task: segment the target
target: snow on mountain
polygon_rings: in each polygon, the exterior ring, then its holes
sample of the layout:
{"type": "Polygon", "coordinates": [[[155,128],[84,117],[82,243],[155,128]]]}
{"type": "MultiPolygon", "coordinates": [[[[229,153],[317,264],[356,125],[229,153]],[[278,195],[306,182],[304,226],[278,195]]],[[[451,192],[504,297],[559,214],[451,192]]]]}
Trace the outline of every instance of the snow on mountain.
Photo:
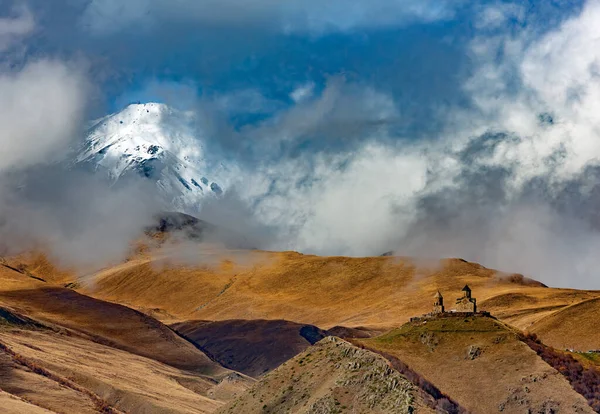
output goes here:
{"type": "Polygon", "coordinates": [[[199,204],[204,197],[221,195],[232,173],[223,164],[208,159],[193,113],[173,109],[163,103],[131,104],[122,111],[94,121],[89,128],[83,148],[77,157],[77,163],[86,163],[96,170],[103,170],[115,181],[129,174],[138,174],[155,182],[160,192],[174,207],[184,211],[196,210],[199,204]]]}

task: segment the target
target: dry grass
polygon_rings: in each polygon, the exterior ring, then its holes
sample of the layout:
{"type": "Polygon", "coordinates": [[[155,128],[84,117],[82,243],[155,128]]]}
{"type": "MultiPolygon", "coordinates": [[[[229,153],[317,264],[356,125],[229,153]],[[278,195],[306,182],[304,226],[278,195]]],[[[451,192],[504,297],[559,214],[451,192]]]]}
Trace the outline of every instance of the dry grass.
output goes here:
{"type": "Polygon", "coordinates": [[[600,299],[591,299],[561,309],[541,319],[529,327],[528,330],[537,334],[543,342],[556,348],[561,349],[572,349],[585,352],[589,350],[595,350],[600,349],[600,331],[598,328],[598,322],[600,315],[600,299]]]}
{"type": "MultiPolygon", "coordinates": [[[[22,406],[26,403],[55,412],[76,413],[110,412],[110,407],[129,412],[176,413],[211,413],[229,399],[247,387],[251,380],[245,377],[230,378],[230,371],[213,362],[191,344],[180,337],[168,327],[144,314],[120,305],[98,300],[30,278],[23,274],[5,267],[0,267],[0,303],[4,316],[0,317],[0,339],[9,353],[0,353],[0,383],[3,390],[19,398],[21,402],[10,402],[22,406]]],[[[31,412],[40,412],[35,407],[31,412]]]]}
{"type": "Polygon", "coordinates": [[[14,351],[11,348],[0,342],[0,352],[3,352],[12,358],[12,360],[18,364],[27,368],[36,374],[40,375],[53,381],[64,387],[69,388],[75,391],[86,395],[92,402],[96,410],[97,411],[104,414],[118,414],[119,412],[109,405],[107,401],[104,400],[97,395],[65,378],[58,375],[44,368],[37,363],[14,351]]]}
{"type": "Polygon", "coordinates": [[[118,304],[109,303],[85,296],[71,290],[62,288],[45,288],[41,289],[17,290],[6,292],[0,291],[0,301],[24,310],[30,315],[40,320],[57,324],[96,342],[115,347],[140,355],[155,359],[178,368],[192,370],[206,375],[217,376],[227,375],[227,371],[212,361],[192,345],[178,336],[169,328],[158,321],[144,314],[118,304]]]}
{"type": "Polygon", "coordinates": [[[37,406],[29,402],[22,398],[19,398],[13,395],[0,390],[0,406],[2,409],[3,414],[53,414],[53,411],[37,406]]]}
{"type": "Polygon", "coordinates": [[[6,259],[7,263],[23,272],[26,272],[31,275],[39,278],[50,283],[59,284],[64,284],[68,283],[76,278],[76,272],[72,269],[66,269],[56,265],[45,255],[39,252],[33,252],[29,253],[24,253],[18,256],[6,259]]]}
{"type": "MultiPolygon", "coordinates": [[[[403,325],[410,317],[430,311],[434,293],[440,288],[450,309],[465,283],[471,286],[480,308],[517,327],[538,333],[550,345],[587,350],[600,348],[595,322],[600,314],[600,292],[547,288],[517,275],[509,275],[458,259],[422,261],[391,257],[357,258],[307,256],[291,252],[282,253],[226,251],[198,246],[196,263],[183,266],[169,258],[169,251],[142,250],[126,262],[79,279],[71,272],[58,269],[40,254],[9,258],[10,267],[0,266],[0,306],[57,329],[44,331],[6,324],[0,326],[0,340],[25,360],[88,391],[118,410],[137,412],[213,412],[252,381],[221,367],[162,323],[176,323],[191,320],[212,320],[212,327],[197,338],[202,347],[208,333],[219,338],[209,341],[221,353],[237,335],[226,331],[231,320],[247,320],[256,335],[233,346],[231,358],[251,369],[266,366],[271,369],[287,358],[282,351],[294,346],[297,336],[287,336],[263,326],[251,326],[258,320],[286,320],[346,332],[345,327],[365,327],[372,330],[387,330],[403,325]],[[255,364],[254,357],[269,358],[270,337],[283,343],[278,359],[255,364]],[[28,277],[21,268],[47,282],[28,277]]],[[[501,408],[510,413],[525,406],[539,411],[559,408],[561,412],[590,412],[585,400],[573,391],[566,380],[545,363],[502,322],[454,321],[454,325],[405,326],[380,337],[360,341],[405,363],[440,390],[474,412],[494,412],[501,408]]],[[[20,368],[11,365],[2,381],[13,385],[11,393],[35,402],[35,406],[55,408],[59,400],[73,401],[66,412],[91,412],[99,410],[85,393],[66,387],[22,364],[20,368]]],[[[306,389],[318,393],[331,388],[336,375],[319,366],[302,367],[306,389]]],[[[284,393],[280,382],[268,385],[269,410],[274,411],[284,393]]],[[[341,401],[337,392],[325,392],[323,402],[341,401]]],[[[179,324],[188,336],[199,326],[179,324]]],[[[301,399],[294,389],[289,398],[301,399]]],[[[254,406],[259,413],[265,403],[254,406]]]]}
{"type": "Polygon", "coordinates": [[[443,318],[422,322],[410,323],[379,337],[359,341],[369,347],[380,350],[398,358],[464,407],[473,412],[495,412],[499,411],[514,412],[530,409],[534,412],[593,412],[583,397],[575,392],[565,378],[547,364],[519,338],[519,333],[492,318],[468,317],[464,318],[443,318]]]}
{"type": "Polygon", "coordinates": [[[198,345],[202,350],[224,366],[231,369],[253,377],[257,377],[276,368],[286,361],[292,358],[326,336],[325,332],[313,326],[299,324],[287,321],[279,320],[270,321],[264,320],[253,321],[243,320],[209,322],[205,321],[192,321],[171,325],[174,329],[184,337],[198,345]]]}
{"type": "Polygon", "coordinates": [[[326,329],[336,325],[389,329],[407,322],[411,317],[431,310],[431,299],[437,289],[441,289],[450,307],[464,285],[469,284],[483,309],[488,310],[519,328],[526,329],[534,322],[567,306],[600,296],[600,292],[545,288],[521,277],[505,274],[457,259],[424,262],[391,257],[357,258],[309,256],[291,252],[277,253],[259,252],[211,251],[207,253],[198,246],[198,256],[209,257],[204,265],[188,266],[166,265],[162,256],[145,256],[105,270],[90,278],[84,292],[100,298],[124,304],[144,311],[152,310],[156,316],[168,323],[193,319],[212,320],[247,319],[282,319],[311,324],[326,329]]]}
{"type": "MultiPolygon", "coordinates": [[[[48,372],[55,376],[54,383],[60,382],[81,393],[93,393],[117,410],[127,412],[178,413],[212,413],[227,400],[246,388],[249,380],[242,378],[225,390],[213,380],[185,371],[179,370],[156,361],[82,339],[49,332],[29,331],[0,331],[0,339],[19,359],[19,363],[23,362],[40,374],[33,378],[27,377],[11,388],[11,393],[20,396],[20,390],[27,390],[29,399],[43,402],[51,399],[56,392],[43,387],[34,387],[39,378],[53,378],[44,373],[48,372]]],[[[61,412],[73,413],[86,412],[83,403],[71,397],[67,397],[69,401],[75,401],[70,408],[61,412]]],[[[9,383],[15,375],[13,371],[2,384],[9,383]]],[[[97,412],[100,406],[93,404],[92,409],[97,412]]]]}
{"type": "Polygon", "coordinates": [[[353,413],[360,414],[407,413],[433,413],[420,391],[408,380],[390,367],[388,361],[382,357],[366,350],[360,349],[340,339],[328,337],[263,377],[256,385],[221,409],[219,413],[269,414],[267,413],[328,413],[332,414],[353,413]]]}

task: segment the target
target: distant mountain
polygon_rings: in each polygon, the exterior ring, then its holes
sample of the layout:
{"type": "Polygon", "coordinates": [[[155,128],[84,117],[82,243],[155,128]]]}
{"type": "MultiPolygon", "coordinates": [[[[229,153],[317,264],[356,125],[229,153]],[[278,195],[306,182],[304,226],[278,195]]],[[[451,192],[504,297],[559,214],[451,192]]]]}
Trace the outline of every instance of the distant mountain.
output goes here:
{"type": "Polygon", "coordinates": [[[155,182],[160,193],[171,203],[172,207],[185,211],[198,204],[204,197],[217,196],[223,192],[231,174],[225,165],[217,160],[209,159],[206,153],[202,135],[193,112],[180,111],[163,104],[149,103],[130,105],[120,112],[106,116],[91,123],[83,147],[77,156],[76,162],[80,164],[88,164],[92,169],[106,172],[111,179],[116,181],[130,174],[137,174],[155,182]]]}
{"type": "Polygon", "coordinates": [[[189,240],[221,243],[228,248],[239,249],[257,249],[251,239],[242,234],[236,232],[223,226],[217,226],[187,214],[176,212],[163,212],[155,216],[155,225],[146,228],[146,234],[153,235],[159,233],[179,233],[189,240]]]}

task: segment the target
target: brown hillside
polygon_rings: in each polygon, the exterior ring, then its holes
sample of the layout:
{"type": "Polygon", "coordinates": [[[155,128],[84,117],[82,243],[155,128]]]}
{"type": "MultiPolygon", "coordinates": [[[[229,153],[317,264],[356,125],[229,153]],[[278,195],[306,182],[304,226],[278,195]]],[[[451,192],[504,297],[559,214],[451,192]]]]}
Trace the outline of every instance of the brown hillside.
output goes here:
{"type": "Polygon", "coordinates": [[[7,304],[13,308],[17,308],[39,320],[58,324],[79,333],[92,340],[160,361],[178,368],[192,370],[211,376],[227,375],[227,371],[212,361],[204,354],[160,322],[146,315],[123,306],[94,299],[68,289],[58,288],[41,288],[28,290],[0,291],[0,304],[7,304]]]}
{"type": "Polygon", "coordinates": [[[14,270],[32,278],[38,278],[45,282],[55,284],[65,284],[75,279],[75,271],[63,268],[55,264],[45,255],[39,252],[32,252],[30,253],[24,253],[18,256],[6,258],[0,256],[0,266],[14,270]]]}
{"type": "Polygon", "coordinates": [[[509,275],[457,259],[426,262],[394,257],[357,258],[311,256],[294,253],[215,251],[205,252],[200,245],[197,252],[205,264],[193,266],[177,266],[156,255],[152,258],[139,258],[119,266],[109,268],[88,279],[82,291],[99,298],[124,304],[150,313],[167,322],[189,320],[282,319],[315,325],[325,329],[338,325],[351,327],[358,326],[383,329],[401,325],[411,317],[430,311],[433,294],[439,289],[444,293],[451,308],[453,298],[460,296],[460,291],[466,283],[470,285],[482,308],[490,311],[519,328],[525,328],[541,318],[569,305],[600,296],[600,292],[548,288],[517,275],[509,275]]]}
{"type": "Polygon", "coordinates": [[[342,340],[332,337],[328,337],[286,363],[274,371],[267,374],[249,390],[220,410],[219,413],[314,413],[432,413],[435,411],[428,407],[425,398],[418,389],[404,377],[392,369],[384,358],[371,352],[357,348],[342,340]]]}
{"type": "Polygon", "coordinates": [[[529,327],[530,331],[535,332],[542,341],[547,344],[559,349],[572,349],[585,352],[589,350],[596,350],[600,349],[600,331],[598,328],[598,324],[600,313],[600,299],[591,299],[564,308],[545,317],[529,327]]]}
{"type": "Polygon", "coordinates": [[[22,399],[0,390],[0,406],[5,414],[52,414],[52,411],[36,406],[22,399]]]}
{"type": "Polygon", "coordinates": [[[502,323],[487,317],[448,317],[409,323],[382,336],[370,339],[358,340],[363,344],[397,357],[463,406],[474,413],[511,412],[552,412],[556,413],[593,412],[583,397],[575,392],[565,378],[541,359],[533,350],[519,339],[519,334],[502,323]]]}
{"type": "Polygon", "coordinates": [[[211,413],[246,387],[249,380],[227,376],[219,384],[191,372],[180,370],[153,360],[80,338],[48,331],[14,330],[0,329],[0,375],[3,390],[40,407],[46,408],[58,413],[97,413],[101,406],[112,407],[116,412],[181,413],[211,413]]]}
{"type": "Polygon", "coordinates": [[[258,376],[274,369],[286,361],[292,358],[326,336],[326,332],[312,325],[304,325],[281,320],[234,320],[213,322],[203,321],[192,321],[171,325],[175,330],[183,336],[197,344],[223,366],[254,377],[258,376]]]}
{"type": "Polygon", "coordinates": [[[0,388],[4,391],[0,395],[0,412],[36,413],[43,412],[69,413],[126,412],[179,413],[210,413],[247,387],[251,379],[223,368],[209,359],[200,351],[164,325],[148,316],[122,306],[87,297],[67,289],[48,287],[48,283],[33,279],[17,271],[4,268],[0,270],[0,388]]]}

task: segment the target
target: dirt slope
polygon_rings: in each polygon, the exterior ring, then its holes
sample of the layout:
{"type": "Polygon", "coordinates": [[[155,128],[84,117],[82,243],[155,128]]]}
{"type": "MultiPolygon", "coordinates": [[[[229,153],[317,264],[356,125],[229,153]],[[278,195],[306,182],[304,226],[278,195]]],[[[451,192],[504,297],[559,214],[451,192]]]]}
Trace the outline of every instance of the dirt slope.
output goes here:
{"type": "Polygon", "coordinates": [[[474,413],[521,412],[586,413],[593,412],[584,398],[573,390],[566,379],[542,360],[525,344],[519,340],[517,333],[491,318],[475,317],[455,317],[410,323],[379,337],[359,341],[367,346],[389,353],[403,361],[463,406],[474,413]]]}
{"type": "Polygon", "coordinates": [[[251,376],[256,377],[277,367],[325,337],[327,333],[312,325],[304,325],[281,320],[268,321],[264,320],[233,320],[212,322],[204,321],[193,321],[175,324],[171,326],[186,338],[197,344],[217,361],[226,367],[251,376]]]}
{"type": "Polygon", "coordinates": [[[217,412],[222,413],[322,413],[431,413],[435,412],[426,405],[425,399],[416,387],[400,374],[390,368],[387,361],[378,355],[355,347],[343,340],[332,337],[327,337],[301,354],[266,375],[248,391],[217,412]]]}

